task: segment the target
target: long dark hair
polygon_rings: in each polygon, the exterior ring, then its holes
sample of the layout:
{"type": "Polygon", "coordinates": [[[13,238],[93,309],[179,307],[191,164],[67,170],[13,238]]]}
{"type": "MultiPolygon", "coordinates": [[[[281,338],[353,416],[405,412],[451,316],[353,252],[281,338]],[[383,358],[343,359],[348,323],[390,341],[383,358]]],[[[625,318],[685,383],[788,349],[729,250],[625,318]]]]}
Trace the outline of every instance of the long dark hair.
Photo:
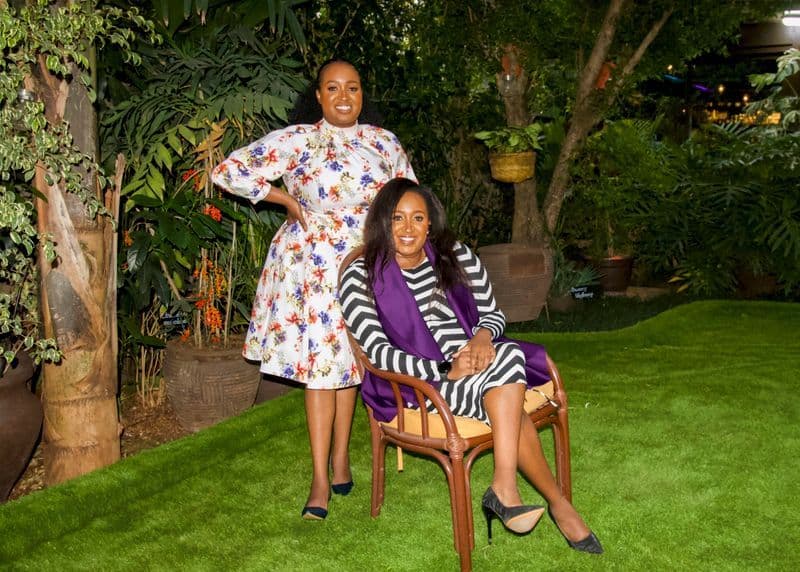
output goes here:
{"type": "Polygon", "coordinates": [[[395,250],[393,234],[393,216],[400,200],[407,191],[419,194],[426,203],[430,225],[428,237],[436,254],[436,262],[434,266],[438,287],[446,291],[459,283],[463,284],[467,282],[465,274],[453,250],[456,240],[455,236],[447,226],[445,211],[441,203],[431,190],[405,178],[395,178],[385,183],[372,202],[365,223],[364,242],[364,258],[368,276],[368,288],[371,292],[376,276],[376,266],[380,264],[380,273],[395,256],[395,250]]]}
{"type": "MultiPolygon", "coordinates": [[[[358,72],[357,68],[349,61],[339,58],[331,58],[320,66],[313,82],[298,97],[293,108],[288,117],[290,124],[312,124],[320,121],[323,117],[322,109],[316,97],[316,91],[320,86],[321,77],[325,69],[330,65],[336,63],[344,63],[354,68],[358,72]]],[[[357,121],[361,124],[368,124],[381,127],[383,123],[383,117],[369,99],[362,82],[362,109],[357,121]]]]}

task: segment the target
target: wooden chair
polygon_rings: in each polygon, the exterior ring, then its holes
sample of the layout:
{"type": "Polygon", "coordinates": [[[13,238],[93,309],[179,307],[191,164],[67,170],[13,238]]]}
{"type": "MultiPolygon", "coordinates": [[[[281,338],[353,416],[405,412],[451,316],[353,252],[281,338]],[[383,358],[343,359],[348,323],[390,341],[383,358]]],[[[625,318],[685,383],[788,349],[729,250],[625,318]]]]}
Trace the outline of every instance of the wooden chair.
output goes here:
{"type": "MultiPolygon", "coordinates": [[[[470,472],[475,459],[482,453],[493,448],[491,427],[472,418],[455,416],[437,390],[426,381],[406,375],[380,370],[371,363],[362,349],[348,331],[352,348],[361,371],[367,370],[389,382],[394,394],[397,416],[390,422],[376,421],[371,408],[367,407],[371,434],[372,460],[372,488],[371,517],[377,517],[380,513],[384,498],[385,454],[387,444],[391,443],[398,447],[398,471],[402,471],[402,448],[436,459],[444,470],[449,488],[455,549],[459,555],[462,572],[471,570],[471,554],[474,547],[474,531],[470,484],[470,472]],[[415,409],[406,408],[400,392],[400,386],[411,387],[419,404],[431,401],[436,411],[428,412],[425,408],[415,409]]],[[[556,478],[564,496],[571,501],[571,486],[567,398],[560,375],[555,365],[548,356],[547,361],[551,380],[538,388],[540,392],[528,390],[525,397],[525,408],[537,428],[552,426],[555,449],[556,478]]],[[[351,253],[340,266],[342,271],[362,253],[358,250],[351,253]]]]}

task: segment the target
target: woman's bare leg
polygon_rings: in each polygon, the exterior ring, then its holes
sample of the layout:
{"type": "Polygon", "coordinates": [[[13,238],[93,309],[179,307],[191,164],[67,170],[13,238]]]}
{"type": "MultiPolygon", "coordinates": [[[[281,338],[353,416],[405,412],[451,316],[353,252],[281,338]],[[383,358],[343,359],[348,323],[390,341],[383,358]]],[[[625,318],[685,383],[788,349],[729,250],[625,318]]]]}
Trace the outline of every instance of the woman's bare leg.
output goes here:
{"type": "Polygon", "coordinates": [[[333,442],[331,458],[332,472],[332,483],[341,484],[352,480],[349,457],[349,444],[352,424],[357,394],[356,386],[335,391],[335,414],[333,422],[333,442]]]}
{"type": "Polygon", "coordinates": [[[328,472],[331,444],[336,407],[336,390],[325,390],[305,389],[305,405],[312,460],[312,483],[306,506],[313,506],[327,508],[328,504],[330,486],[328,472]]]}
{"type": "Polygon", "coordinates": [[[544,455],[538,432],[529,416],[523,412],[521,416],[518,457],[519,469],[547,501],[551,511],[560,528],[567,538],[573,541],[581,540],[589,534],[590,530],[576,510],[562,494],[544,455]]]}
{"type": "Polygon", "coordinates": [[[494,444],[494,471],[492,487],[499,500],[506,506],[516,506],[522,504],[516,480],[517,476],[519,443],[521,432],[519,411],[523,408],[525,386],[521,384],[511,384],[490,389],[484,396],[484,402],[492,428],[494,444]]]}

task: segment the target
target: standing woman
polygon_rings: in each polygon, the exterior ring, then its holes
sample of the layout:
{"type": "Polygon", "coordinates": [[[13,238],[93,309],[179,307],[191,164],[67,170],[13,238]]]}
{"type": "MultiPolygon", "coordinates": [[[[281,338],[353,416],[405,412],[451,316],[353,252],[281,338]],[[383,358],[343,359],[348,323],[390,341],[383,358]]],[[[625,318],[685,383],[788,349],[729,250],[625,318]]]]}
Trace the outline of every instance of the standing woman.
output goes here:
{"type": "Polygon", "coordinates": [[[347,252],[362,242],[363,225],[370,203],[385,182],[397,176],[415,177],[397,137],[375,125],[359,123],[363,104],[363,92],[359,74],[352,64],[342,60],[330,60],[318,70],[311,107],[306,96],[296,106],[293,125],[270,133],[247,146],[235,151],[213,171],[213,182],[234,194],[247,198],[254,203],[263,200],[285,206],[288,218],[273,238],[259,282],[243,352],[244,357],[261,362],[261,371],[305,384],[305,404],[313,467],[311,489],[301,517],[319,521],[327,516],[330,492],[347,495],[353,486],[348,450],[359,376],[348,341],[337,295],[338,268],[347,252]],[[286,192],[270,183],[282,177],[286,192]]]}

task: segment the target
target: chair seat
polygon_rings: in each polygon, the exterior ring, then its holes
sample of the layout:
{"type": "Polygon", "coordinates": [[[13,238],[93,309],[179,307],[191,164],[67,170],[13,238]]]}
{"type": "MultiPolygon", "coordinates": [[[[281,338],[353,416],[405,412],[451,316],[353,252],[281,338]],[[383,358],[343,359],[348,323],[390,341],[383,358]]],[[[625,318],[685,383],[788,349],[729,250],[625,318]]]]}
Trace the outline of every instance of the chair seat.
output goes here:
{"type": "MultiPolygon", "coordinates": [[[[554,385],[552,381],[548,381],[547,383],[537,387],[538,391],[530,389],[525,392],[524,410],[529,414],[548,403],[546,398],[542,394],[550,398],[554,397],[554,385]]],[[[488,434],[492,431],[490,426],[473,418],[461,416],[454,416],[461,437],[470,438],[488,434]]],[[[422,435],[422,413],[417,409],[407,408],[403,410],[405,419],[404,428],[405,432],[418,435],[422,435]]],[[[429,433],[430,437],[445,439],[447,435],[441,418],[437,413],[428,412],[429,433]]],[[[381,426],[390,427],[397,430],[397,416],[391,422],[380,422],[381,426]]]]}

